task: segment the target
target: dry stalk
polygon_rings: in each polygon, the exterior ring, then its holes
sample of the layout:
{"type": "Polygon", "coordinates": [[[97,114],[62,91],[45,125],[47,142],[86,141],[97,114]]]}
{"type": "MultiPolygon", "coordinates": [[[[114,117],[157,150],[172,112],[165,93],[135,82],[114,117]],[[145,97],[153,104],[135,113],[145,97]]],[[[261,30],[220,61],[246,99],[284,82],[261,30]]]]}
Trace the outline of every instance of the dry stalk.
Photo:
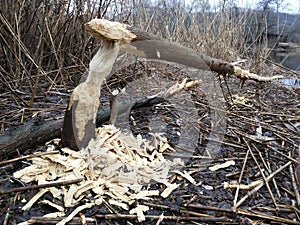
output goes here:
{"type": "MultiPolygon", "coordinates": [[[[239,206],[249,197],[254,194],[264,186],[264,182],[261,182],[261,184],[257,186],[249,192],[241,199],[240,200],[240,201],[236,203],[238,204],[235,204],[233,208],[235,212],[239,206]]],[[[287,167],[291,165],[291,162],[289,162],[285,164],[279,168],[267,177],[266,176],[265,182],[267,182],[272,179],[275,175],[282,171],[287,167]]]]}
{"type": "Polygon", "coordinates": [[[261,213],[256,211],[255,212],[253,211],[245,210],[241,209],[237,209],[236,213],[239,215],[250,216],[250,217],[254,217],[262,219],[266,219],[267,220],[279,222],[285,224],[300,225],[300,222],[283,218],[266,214],[261,213]]]}
{"type": "Polygon", "coordinates": [[[236,205],[238,198],[240,186],[242,180],[243,174],[244,173],[248,158],[249,154],[249,150],[250,152],[249,148],[244,159],[243,165],[241,170],[238,182],[239,185],[237,187],[233,203],[233,205],[236,205]]]}
{"type": "Polygon", "coordinates": [[[252,151],[252,150],[248,142],[244,139],[245,142],[255,163],[259,170],[261,176],[262,176],[264,183],[265,184],[270,195],[272,200],[275,207],[276,208],[278,207],[275,199],[272,192],[268,182],[266,179],[265,175],[262,169],[261,168],[261,167],[252,151]]]}
{"type": "MultiPolygon", "coordinates": [[[[269,175],[271,172],[270,166],[268,165],[267,164],[264,159],[261,152],[252,142],[251,144],[252,146],[256,151],[259,155],[267,172],[268,172],[269,175]]],[[[278,187],[277,183],[275,179],[272,179],[273,184],[276,190],[276,192],[279,198],[280,198],[281,195],[279,190],[278,187]]]]}
{"type": "MultiPolygon", "coordinates": [[[[291,164],[289,168],[290,172],[291,180],[294,191],[295,196],[298,208],[300,205],[300,195],[298,186],[296,181],[296,177],[295,177],[296,175],[293,169],[293,165],[291,164]]],[[[291,154],[289,151],[289,156],[291,156],[291,154]]]]}
{"type": "Polygon", "coordinates": [[[7,190],[0,190],[0,195],[8,194],[10,193],[22,191],[34,190],[38,189],[42,189],[50,187],[64,186],[72,184],[75,184],[80,182],[84,180],[83,178],[78,178],[80,179],[69,180],[71,181],[66,181],[54,182],[37,185],[33,185],[24,187],[14,188],[7,190]]]}
{"type": "Polygon", "coordinates": [[[0,162],[0,166],[1,166],[11,163],[26,159],[28,159],[41,156],[52,154],[56,154],[60,152],[58,151],[53,151],[49,152],[46,152],[40,153],[29,155],[17,157],[9,160],[2,161],[0,162]]]}

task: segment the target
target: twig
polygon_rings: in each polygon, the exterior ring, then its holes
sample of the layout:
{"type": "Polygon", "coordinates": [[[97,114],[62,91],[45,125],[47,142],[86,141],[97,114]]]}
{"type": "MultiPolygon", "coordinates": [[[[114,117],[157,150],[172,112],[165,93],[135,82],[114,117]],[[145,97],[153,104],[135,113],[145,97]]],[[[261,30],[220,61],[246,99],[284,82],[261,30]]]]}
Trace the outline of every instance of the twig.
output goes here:
{"type": "Polygon", "coordinates": [[[0,195],[8,194],[14,192],[24,191],[31,190],[39,189],[51,187],[64,186],[81,182],[82,180],[83,182],[83,178],[79,178],[77,179],[66,181],[53,182],[44,184],[37,185],[33,185],[24,187],[14,188],[7,190],[0,190],[0,195]]]}
{"type": "Polygon", "coordinates": [[[46,152],[34,154],[26,156],[22,156],[12,159],[0,162],[0,166],[14,162],[21,160],[37,157],[46,155],[55,154],[59,153],[59,151],[48,151],[50,152],[46,152]]]}
{"type": "MultiPolygon", "coordinates": [[[[269,162],[267,163],[264,159],[261,153],[261,151],[259,151],[257,147],[252,142],[252,146],[256,151],[259,155],[262,161],[264,166],[268,173],[269,174],[271,174],[270,164],[269,162]]],[[[280,199],[281,196],[280,191],[279,191],[277,183],[275,179],[272,179],[272,181],[276,190],[277,194],[280,199]]]]}
{"type": "MultiPolygon", "coordinates": [[[[222,217],[192,217],[186,216],[188,217],[180,216],[164,216],[164,220],[184,221],[192,221],[211,222],[231,222],[232,220],[222,217]]],[[[113,219],[137,219],[137,215],[121,214],[99,214],[95,215],[95,218],[104,219],[108,219],[106,220],[113,219]]],[[[160,219],[161,216],[159,215],[145,215],[145,219],[148,220],[155,219],[160,219]]]]}
{"type": "Polygon", "coordinates": [[[234,200],[233,205],[236,205],[238,197],[240,186],[240,184],[242,180],[243,175],[246,165],[249,154],[249,148],[248,150],[245,157],[242,168],[239,178],[238,183],[239,184],[236,190],[235,196],[234,200]]]}
{"type": "Polygon", "coordinates": [[[278,154],[284,157],[294,163],[299,164],[300,162],[298,159],[295,159],[291,157],[286,155],[272,147],[273,146],[267,145],[267,147],[271,149],[271,150],[276,152],[278,154]]]}
{"type": "Polygon", "coordinates": [[[183,213],[187,215],[190,215],[202,217],[210,217],[210,215],[206,214],[204,214],[196,212],[186,210],[182,208],[177,209],[176,207],[176,209],[168,206],[156,204],[151,203],[147,202],[143,202],[143,204],[148,206],[162,209],[166,209],[170,211],[183,213]]]}
{"type": "Polygon", "coordinates": [[[199,204],[188,204],[187,207],[190,207],[200,209],[214,211],[220,212],[233,213],[233,210],[231,209],[221,208],[210,206],[199,204]]]}
{"type": "MultiPolygon", "coordinates": [[[[164,220],[183,221],[190,221],[211,222],[230,222],[233,221],[227,218],[219,217],[192,217],[172,216],[164,216],[163,218],[164,220]]],[[[28,224],[56,224],[65,218],[58,217],[54,218],[40,217],[33,217],[28,221],[28,224]]],[[[121,214],[99,214],[94,216],[96,217],[94,218],[101,219],[109,220],[112,219],[125,219],[132,220],[137,219],[137,215],[121,214]]],[[[69,225],[77,224],[81,224],[82,219],[78,217],[74,217],[71,221],[68,222],[69,225]]],[[[145,216],[146,220],[152,220],[150,219],[159,220],[161,217],[161,215],[147,215],[145,216]]],[[[91,218],[86,218],[87,224],[95,224],[96,220],[97,219],[91,218]]]]}
{"type": "MultiPolygon", "coordinates": [[[[260,120],[260,124],[264,126],[269,130],[274,132],[275,136],[277,134],[279,136],[278,134],[283,135],[283,136],[280,136],[281,139],[286,140],[286,138],[282,137],[284,136],[286,137],[287,134],[286,129],[277,126],[276,128],[272,126],[271,127],[268,123],[261,121],[260,120]]],[[[228,115],[235,116],[235,117],[243,119],[245,123],[252,124],[249,122],[253,122],[255,124],[257,121],[253,119],[246,116],[244,116],[240,113],[235,113],[230,111],[229,110],[228,115]]],[[[242,132],[238,132],[243,136],[247,136],[248,135],[242,132]]],[[[294,136],[294,138],[299,138],[295,136],[294,136]]],[[[289,140],[292,144],[293,142],[289,140]]],[[[255,139],[254,141],[256,141],[255,139]]]]}
{"type": "Polygon", "coordinates": [[[241,209],[237,209],[236,213],[239,215],[243,215],[255,217],[262,219],[265,219],[273,221],[280,222],[284,224],[287,224],[300,225],[300,222],[287,219],[275,216],[273,216],[257,212],[253,212],[246,210],[241,209]]]}
{"type": "MultiPolygon", "coordinates": [[[[296,181],[295,176],[295,172],[294,174],[292,163],[289,168],[290,169],[290,173],[292,185],[294,190],[295,196],[297,202],[298,208],[300,205],[300,196],[296,181]]],[[[291,154],[291,152],[289,152],[289,157],[291,154]]]]}
{"type": "Polygon", "coordinates": [[[64,225],[70,221],[80,212],[85,209],[91,208],[91,207],[96,204],[92,203],[87,203],[84,205],[82,205],[78,207],[71,213],[66,217],[61,220],[61,221],[56,224],[58,225],[64,225]]]}
{"type": "MultiPolygon", "coordinates": [[[[248,193],[241,199],[240,200],[234,207],[234,210],[238,210],[236,209],[249,197],[255,193],[261,188],[264,186],[264,183],[263,183],[259,185],[258,186],[248,193]]],[[[271,179],[277,174],[283,170],[290,165],[291,165],[291,162],[289,162],[279,168],[267,177],[265,180],[267,182],[271,179]]]]}
{"type": "Polygon", "coordinates": [[[261,56],[261,58],[268,62],[277,66],[293,73],[296,75],[298,75],[300,74],[296,71],[282,65],[266,58],[261,56]]]}
{"type": "MultiPolygon", "coordinates": [[[[31,219],[26,222],[29,224],[56,224],[65,218],[58,217],[54,218],[40,217],[32,217],[31,219]]],[[[75,225],[82,224],[82,219],[79,217],[75,217],[70,221],[69,220],[68,225],[75,225]]],[[[96,221],[94,218],[86,218],[87,225],[94,225],[96,221]]]]}
{"type": "Polygon", "coordinates": [[[248,142],[244,139],[245,142],[255,163],[258,168],[263,179],[264,183],[265,184],[270,195],[272,200],[275,207],[276,208],[278,208],[277,205],[276,201],[274,197],[268,182],[266,179],[266,177],[264,173],[261,168],[261,167],[252,151],[252,150],[248,142]]]}

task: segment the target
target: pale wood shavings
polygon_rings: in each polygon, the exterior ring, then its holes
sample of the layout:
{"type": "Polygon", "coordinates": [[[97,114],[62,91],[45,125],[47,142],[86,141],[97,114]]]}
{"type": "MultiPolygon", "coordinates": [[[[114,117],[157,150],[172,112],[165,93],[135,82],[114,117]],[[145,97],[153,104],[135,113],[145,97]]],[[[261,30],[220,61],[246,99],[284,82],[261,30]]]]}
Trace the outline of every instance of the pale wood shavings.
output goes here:
{"type": "Polygon", "coordinates": [[[129,211],[130,214],[137,214],[138,222],[146,221],[145,220],[144,212],[145,212],[149,210],[149,207],[144,205],[137,205],[137,207],[129,211]]]}
{"type": "Polygon", "coordinates": [[[87,204],[78,207],[67,217],[63,219],[63,220],[56,224],[59,225],[64,225],[68,222],[72,220],[78,213],[85,209],[90,208],[94,205],[96,204],[94,203],[85,203],[87,204]]]}
{"type": "Polygon", "coordinates": [[[77,190],[78,186],[76,184],[72,184],[68,190],[64,189],[65,194],[64,192],[63,196],[64,194],[64,203],[65,207],[72,207],[74,206],[72,202],[73,202],[73,197],[77,190]]]}
{"type": "Polygon", "coordinates": [[[160,146],[159,152],[162,153],[169,149],[169,150],[174,151],[175,151],[174,148],[173,148],[166,142],[164,142],[161,147],[160,146]]]}
{"type": "Polygon", "coordinates": [[[29,202],[22,207],[22,210],[25,211],[31,208],[34,203],[39,200],[39,198],[45,194],[47,191],[48,193],[48,189],[44,189],[40,190],[33,198],[31,198],[29,202]]]}
{"type": "Polygon", "coordinates": [[[151,199],[148,197],[153,196],[159,196],[159,191],[157,190],[151,190],[147,191],[141,191],[136,194],[133,194],[131,197],[134,199],[142,199],[146,200],[151,199]]]}
{"type": "Polygon", "coordinates": [[[220,169],[227,168],[227,167],[235,165],[235,161],[231,160],[229,160],[225,162],[224,163],[215,165],[210,167],[209,168],[210,171],[216,171],[220,169]]]}
{"type": "Polygon", "coordinates": [[[165,198],[166,198],[171,194],[173,190],[177,189],[179,186],[179,184],[170,184],[170,182],[167,186],[167,187],[161,194],[162,197],[165,198]]]}
{"type": "Polygon", "coordinates": [[[112,206],[113,205],[118,206],[126,210],[130,209],[129,208],[127,204],[116,201],[117,200],[110,199],[109,202],[112,206]]]}
{"type": "Polygon", "coordinates": [[[264,182],[261,180],[256,180],[258,181],[254,181],[249,184],[240,184],[236,181],[228,182],[224,182],[224,189],[233,189],[238,188],[242,190],[249,190],[254,188],[257,187],[257,186],[262,184],[264,182]]]}
{"type": "Polygon", "coordinates": [[[43,200],[39,202],[45,204],[46,204],[52,207],[57,209],[58,211],[63,212],[64,211],[64,207],[63,207],[48,200],[43,200]]]}
{"type": "Polygon", "coordinates": [[[58,188],[54,187],[53,187],[49,188],[49,190],[50,192],[54,198],[59,198],[61,196],[62,192],[62,190],[58,188]]]}
{"type": "Polygon", "coordinates": [[[55,212],[53,213],[49,213],[44,215],[43,217],[48,218],[53,218],[62,217],[66,214],[63,212],[55,212]]]}
{"type": "MultiPolygon", "coordinates": [[[[88,195],[93,197],[86,200],[91,202],[79,207],[71,215],[63,220],[60,224],[64,224],[75,216],[79,212],[84,209],[96,204],[102,204],[104,198],[110,198],[109,203],[126,209],[138,199],[148,200],[154,196],[161,196],[165,198],[171,194],[179,185],[168,182],[171,168],[184,164],[179,158],[168,160],[161,153],[168,150],[173,151],[166,139],[162,134],[153,134],[156,140],[157,146],[153,146],[152,142],[143,139],[141,135],[135,137],[130,133],[124,133],[112,125],[108,125],[96,130],[97,135],[95,140],[91,140],[87,148],[80,151],[74,151],[67,148],[63,148],[62,153],[50,154],[32,158],[32,165],[31,165],[17,172],[13,175],[24,182],[38,181],[40,183],[47,183],[53,181],[62,181],[80,178],[86,178],[79,183],[60,187],[53,187],[40,191],[38,195],[24,206],[24,210],[30,208],[45,192],[50,191],[54,198],[62,198],[65,207],[73,207],[79,204],[80,201],[88,195]],[[167,187],[160,194],[160,190],[143,190],[143,186],[152,180],[163,184],[167,187]]],[[[143,206],[139,206],[130,212],[138,214],[139,221],[143,221],[143,214],[147,209],[143,206]]],[[[195,183],[193,179],[188,173],[177,171],[178,174],[193,183],[195,183]]],[[[62,212],[64,210],[60,207],[48,201],[41,201],[45,204],[48,204],[62,212]]]]}
{"type": "Polygon", "coordinates": [[[86,181],[77,188],[77,192],[75,192],[74,196],[75,198],[79,198],[81,194],[82,194],[87,191],[93,188],[97,185],[97,182],[93,181],[86,181]]]}
{"type": "Polygon", "coordinates": [[[191,175],[186,171],[185,170],[182,174],[182,172],[178,170],[174,170],[176,171],[172,171],[177,174],[178,174],[182,177],[189,181],[191,183],[195,185],[196,183],[196,182],[192,176],[191,178],[191,175]]]}

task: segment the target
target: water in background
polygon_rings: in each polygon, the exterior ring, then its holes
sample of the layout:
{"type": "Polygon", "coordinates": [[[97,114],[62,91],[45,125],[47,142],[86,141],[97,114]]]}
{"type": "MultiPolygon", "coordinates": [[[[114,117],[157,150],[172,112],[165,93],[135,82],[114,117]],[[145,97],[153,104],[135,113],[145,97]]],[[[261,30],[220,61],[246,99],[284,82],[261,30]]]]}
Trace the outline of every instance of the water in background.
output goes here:
{"type": "Polygon", "coordinates": [[[300,79],[294,78],[283,78],[285,79],[280,79],[275,82],[281,83],[290,88],[298,88],[296,89],[300,88],[300,79]]]}

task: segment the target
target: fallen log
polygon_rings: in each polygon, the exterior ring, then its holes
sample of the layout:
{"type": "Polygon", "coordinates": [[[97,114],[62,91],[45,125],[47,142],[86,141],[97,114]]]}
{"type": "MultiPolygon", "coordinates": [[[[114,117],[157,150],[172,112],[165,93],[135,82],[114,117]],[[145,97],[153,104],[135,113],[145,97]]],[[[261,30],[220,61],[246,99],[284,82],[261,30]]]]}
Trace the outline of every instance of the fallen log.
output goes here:
{"type": "MultiPolygon", "coordinates": [[[[47,142],[55,138],[60,138],[61,134],[61,130],[63,125],[63,119],[54,120],[50,121],[45,121],[38,119],[34,119],[22,125],[12,128],[11,128],[0,134],[0,160],[7,159],[17,155],[23,154],[25,150],[33,148],[40,145],[43,145],[47,142]]],[[[136,109],[145,107],[149,107],[162,102],[166,100],[160,96],[152,98],[144,98],[136,101],[132,107],[132,109],[136,109]]],[[[108,121],[110,117],[110,107],[104,107],[99,109],[97,113],[96,126],[98,127],[108,121]]],[[[123,113],[131,107],[132,103],[126,104],[119,104],[117,107],[119,112],[123,113]]]]}
{"type": "MultiPolygon", "coordinates": [[[[63,119],[54,120],[50,121],[44,121],[36,118],[23,125],[10,129],[1,134],[0,135],[0,160],[6,159],[16,155],[21,154],[26,150],[35,147],[39,145],[43,145],[47,142],[51,140],[56,138],[60,138],[63,125],[63,119]]],[[[161,103],[167,100],[179,92],[187,89],[199,84],[202,81],[192,81],[188,82],[185,78],[182,83],[173,85],[168,89],[150,97],[141,98],[133,103],[129,100],[128,103],[120,102],[116,102],[116,108],[119,113],[122,114],[128,111],[129,108],[133,110],[146,107],[150,107],[157,104],[161,103]]],[[[98,109],[96,120],[96,126],[98,127],[107,122],[108,122],[111,116],[111,108],[107,106],[98,109]]]]}
{"type": "MultiPolygon", "coordinates": [[[[208,56],[195,51],[190,48],[181,45],[175,42],[170,41],[128,25],[122,24],[122,25],[126,30],[131,32],[135,37],[127,44],[122,46],[131,53],[144,58],[173,62],[185,65],[191,67],[203,70],[210,70],[222,74],[227,74],[235,76],[242,80],[253,80],[259,82],[266,82],[282,78],[284,76],[262,76],[251,72],[226,61],[208,56]]],[[[103,32],[102,25],[104,19],[94,19],[85,24],[85,28],[96,38],[101,40],[108,39],[105,35],[110,32],[107,31],[103,32]]]]}

